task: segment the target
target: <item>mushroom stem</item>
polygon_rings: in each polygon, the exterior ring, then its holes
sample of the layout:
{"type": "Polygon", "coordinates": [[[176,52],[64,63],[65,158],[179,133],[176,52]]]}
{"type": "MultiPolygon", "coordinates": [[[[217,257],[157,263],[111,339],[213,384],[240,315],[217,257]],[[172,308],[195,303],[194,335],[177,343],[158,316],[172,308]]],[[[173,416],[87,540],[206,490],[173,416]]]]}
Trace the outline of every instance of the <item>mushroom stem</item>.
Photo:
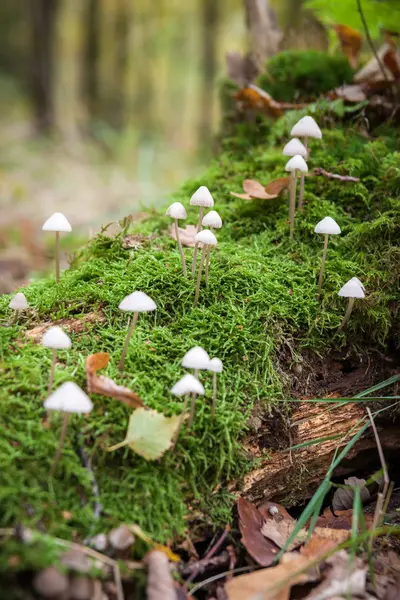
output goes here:
{"type": "MultiPolygon", "coordinates": [[[[196,269],[196,265],[198,248],[198,242],[197,242],[194,247],[194,251],[192,263],[192,277],[194,277],[196,269]]],[[[199,218],[197,225],[197,233],[199,233],[202,229],[202,221],[203,219],[204,207],[200,205],[199,218]]]]}
{"type": "Polygon", "coordinates": [[[60,256],[59,239],[60,241],[59,231],[55,231],[55,259],[56,279],[56,283],[59,283],[60,275],[60,259],[59,254],[60,256]]]}
{"type": "MultiPolygon", "coordinates": [[[[196,393],[192,392],[191,402],[190,413],[188,425],[190,427],[194,421],[195,411],[196,397],[196,393]]],[[[194,369],[194,378],[195,376],[198,380],[198,373],[199,373],[198,369],[194,369]]]]}
{"type": "Polygon", "coordinates": [[[204,244],[201,257],[200,265],[199,267],[195,293],[194,306],[196,306],[198,302],[199,296],[200,286],[203,267],[207,250],[207,246],[208,245],[204,244]]]}
{"type": "Polygon", "coordinates": [[[211,417],[213,420],[215,413],[216,404],[217,396],[217,373],[215,372],[213,372],[213,391],[212,408],[211,417]]]}
{"type": "Polygon", "coordinates": [[[51,470],[51,476],[54,476],[56,471],[59,460],[61,456],[64,443],[68,427],[70,412],[64,412],[61,430],[58,444],[55,457],[53,463],[51,470]]]}
{"type": "MultiPolygon", "coordinates": [[[[212,246],[208,247],[206,255],[206,260],[205,275],[206,287],[208,287],[209,270],[210,260],[211,247],[212,246]]],[[[210,231],[213,231],[214,227],[210,227],[210,231]]]]}
{"type": "Polygon", "coordinates": [[[189,402],[190,392],[189,392],[185,394],[183,407],[178,426],[174,439],[171,449],[172,450],[175,448],[179,435],[181,427],[185,418],[186,413],[188,404],[189,402]]]}
{"type": "Polygon", "coordinates": [[[290,239],[293,239],[294,233],[294,222],[295,218],[296,200],[296,195],[297,173],[297,169],[295,169],[291,171],[290,192],[289,212],[290,232],[290,239]]]}
{"type": "Polygon", "coordinates": [[[353,309],[355,298],[350,297],[349,300],[347,309],[345,315],[341,324],[339,328],[339,331],[343,329],[344,329],[347,324],[353,309]]]}
{"type": "Polygon", "coordinates": [[[174,219],[176,236],[177,241],[179,250],[181,257],[182,266],[184,275],[187,276],[187,268],[185,258],[183,251],[182,245],[179,234],[178,219],[174,219]]]}
{"type": "MultiPolygon", "coordinates": [[[[303,205],[304,190],[305,184],[305,175],[302,171],[300,179],[300,185],[298,203],[298,209],[301,209],[303,205]]],[[[307,150],[308,148],[308,138],[306,135],[304,138],[304,145],[307,150]]]]}
{"type": "Polygon", "coordinates": [[[319,275],[318,284],[318,294],[320,294],[322,287],[323,277],[324,273],[324,269],[326,258],[328,242],[328,234],[324,234],[324,244],[322,258],[321,266],[319,275]]]}
{"type": "Polygon", "coordinates": [[[127,335],[123,349],[119,363],[119,369],[121,372],[124,368],[124,364],[129,344],[130,339],[132,335],[136,325],[139,313],[135,312],[132,319],[127,335]]]}
{"type": "Polygon", "coordinates": [[[52,360],[50,370],[48,386],[48,396],[51,393],[54,380],[55,367],[56,361],[56,350],[55,347],[52,351],[52,360]]]}

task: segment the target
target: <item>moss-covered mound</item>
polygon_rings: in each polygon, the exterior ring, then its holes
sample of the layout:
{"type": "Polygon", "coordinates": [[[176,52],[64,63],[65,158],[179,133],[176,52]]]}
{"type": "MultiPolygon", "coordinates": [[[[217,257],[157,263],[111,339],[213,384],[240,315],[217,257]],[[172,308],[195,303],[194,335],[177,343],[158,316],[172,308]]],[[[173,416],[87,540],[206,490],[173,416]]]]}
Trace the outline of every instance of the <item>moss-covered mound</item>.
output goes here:
{"type": "MultiPolygon", "coordinates": [[[[161,210],[130,226],[129,232],[148,236],[137,249],[124,249],[122,241],[128,230],[113,238],[97,235],[77,258],[57,286],[53,279],[35,281],[23,290],[33,310],[10,324],[9,297],[0,298],[1,331],[0,522],[3,527],[21,522],[36,525],[58,536],[82,538],[97,531],[105,531],[119,521],[136,522],[160,541],[184,532],[188,512],[210,522],[226,522],[230,519],[232,499],[226,491],[226,483],[248,469],[251,463],[241,450],[241,438],[246,432],[246,419],[255,402],[272,403],[290,396],[290,380],[278,358],[285,347],[294,363],[304,350],[326,356],[330,350],[349,347],[384,351],[389,344],[399,345],[399,284],[400,164],[396,134],[366,138],[351,127],[324,129],[322,141],[311,142],[310,167],[320,166],[329,171],[361,178],[357,184],[316,177],[306,178],[305,208],[296,215],[295,241],[289,242],[287,197],[267,201],[234,199],[229,191],[241,192],[243,178],[255,178],[265,183],[284,174],[285,157],[281,156],[282,135],[299,116],[292,113],[273,126],[267,122],[237,125],[235,136],[224,140],[221,153],[200,179],[187,182],[170,200],[181,201],[188,208],[188,222],[196,223],[197,213],[188,200],[199,184],[209,186],[225,225],[217,234],[219,243],[212,255],[209,289],[202,286],[198,308],[193,308],[194,282],[182,276],[179,252],[167,232],[170,221],[161,210]],[[109,454],[105,448],[124,439],[130,410],[119,401],[94,395],[94,411],[87,417],[72,419],[69,436],[56,478],[50,479],[49,471],[57,443],[60,424],[56,414],[48,422],[43,407],[50,364],[50,352],[26,336],[26,331],[41,323],[63,319],[80,320],[91,311],[96,315],[81,333],[72,334],[73,347],[69,352],[59,352],[55,385],[70,379],[85,387],[85,356],[98,351],[109,352],[112,358],[105,374],[136,391],[148,406],[169,415],[178,414],[183,404],[171,396],[169,389],[182,376],[181,357],[196,343],[224,361],[215,420],[210,419],[211,376],[204,374],[207,398],[199,402],[194,428],[184,427],[175,450],[156,462],[148,462],[127,448],[109,454]],[[126,373],[119,375],[117,365],[127,331],[127,317],[117,309],[122,298],[134,290],[143,290],[157,302],[158,310],[153,315],[141,316],[126,359],[126,373]],[[312,232],[317,221],[330,214],[341,225],[342,235],[330,240],[322,300],[316,298],[316,282],[322,254],[322,238],[312,232]],[[360,278],[368,291],[365,300],[357,302],[347,330],[337,331],[345,310],[345,301],[336,293],[352,275],[360,278]],[[90,473],[82,463],[79,447],[90,457],[100,492],[102,515],[97,521],[94,516],[94,498],[90,473]]],[[[185,249],[187,260],[191,261],[192,249],[185,249]]]]}

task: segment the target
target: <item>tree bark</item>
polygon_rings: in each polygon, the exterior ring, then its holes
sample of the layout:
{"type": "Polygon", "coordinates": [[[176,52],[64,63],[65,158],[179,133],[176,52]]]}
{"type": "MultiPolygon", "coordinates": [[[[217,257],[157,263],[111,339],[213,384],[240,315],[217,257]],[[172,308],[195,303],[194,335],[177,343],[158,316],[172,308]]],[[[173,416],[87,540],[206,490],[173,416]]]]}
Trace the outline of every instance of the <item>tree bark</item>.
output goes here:
{"type": "MultiPolygon", "coordinates": [[[[351,438],[345,434],[366,414],[365,409],[360,403],[347,404],[329,411],[317,403],[302,403],[297,405],[291,418],[291,439],[287,447],[330,436],[340,435],[341,439],[330,440],[289,452],[285,450],[272,450],[258,468],[247,474],[241,487],[240,494],[250,501],[258,503],[268,500],[275,501],[284,500],[287,505],[300,503],[312,496],[323,479],[331,463],[335,450],[339,445],[342,449],[351,438]]],[[[335,476],[343,477],[353,473],[357,468],[362,471],[369,467],[366,453],[371,450],[371,456],[377,457],[375,440],[371,430],[367,430],[363,437],[358,441],[335,472],[335,476]]],[[[398,425],[386,422],[379,434],[383,449],[389,454],[400,450],[400,437],[398,433],[398,425]]],[[[248,449],[254,454],[254,444],[250,443],[248,449]]],[[[360,426],[352,432],[355,434],[360,426]]],[[[332,408],[334,404],[329,404],[328,407],[332,408]]]]}
{"type": "Polygon", "coordinates": [[[202,75],[201,92],[201,102],[200,125],[199,129],[200,145],[207,148],[211,142],[213,130],[214,114],[214,96],[215,92],[214,88],[217,71],[217,53],[218,31],[220,11],[219,0],[201,0],[202,40],[202,66],[201,71],[202,75]]]}
{"type": "Polygon", "coordinates": [[[247,26],[250,38],[250,43],[252,51],[260,68],[264,69],[266,60],[277,52],[282,38],[282,33],[278,26],[275,14],[269,4],[268,0],[244,0],[247,26]]]}
{"type": "Polygon", "coordinates": [[[117,128],[122,129],[126,122],[126,106],[127,84],[129,57],[130,14],[129,5],[129,0],[119,0],[117,4],[117,11],[115,25],[115,76],[114,80],[115,102],[115,112],[114,123],[117,128]]]}
{"type": "Polygon", "coordinates": [[[83,96],[88,110],[89,118],[97,117],[99,106],[99,69],[100,47],[101,2],[101,0],[87,0],[84,28],[85,41],[83,70],[82,75],[82,82],[83,96]]]}
{"type": "Polygon", "coordinates": [[[30,0],[31,16],[31,99],[33,107],[36,128],[39,134],[49,134],[55,125],[54,102],[54,66],[55,40],[57,13],[59,5],[58,0],[30,0]]]}

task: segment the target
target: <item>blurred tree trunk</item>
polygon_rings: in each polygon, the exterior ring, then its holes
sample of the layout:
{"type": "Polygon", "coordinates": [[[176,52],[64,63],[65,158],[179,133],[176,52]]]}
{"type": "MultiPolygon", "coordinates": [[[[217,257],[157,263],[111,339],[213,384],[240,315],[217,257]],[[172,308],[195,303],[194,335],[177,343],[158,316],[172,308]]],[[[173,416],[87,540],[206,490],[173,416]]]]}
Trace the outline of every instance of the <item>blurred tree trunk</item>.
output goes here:
{"type": "Polygon", "coordinates": [[[214,88],[217,71],[217,59],[218,37],[220,10],[219,0],[201,0],[202,47],[202,58],[201,75],[202,73],[201,92],[200,127],[200,147],[208,148],[212,138],[214,118],[215,92],[214,88]]]}
{"type": "Polygon", "coordinates": [[[260,67],[264,68],[267,59],[277,52],[282,38],[282,33],[277,23],[276,16],[269,4],[268,0],[244,0],[246,16],[246,20],[250,38],[250,45],[253,53],[260,67]]]}
{"type": "Polygon", "coordinates": [[[117,128],[122,129],[126,122],[127,85],[129,60],[130,32],[130,24],[131,14],[129,4],[131,0],[118,0],[115,24],[115,48],[116,52],[115,59],[114,85],[115,99],[115,110],[113,118],[113,122],[117,128]]]}
{"type": "Polygon", "coordinates": [[[53,129],[55,124],[54,103],[54,64],[56,24],[59,0],[30,0],[31,16],[31,99],[34,111],[36,129],[40,133],[47,134],[53,129]]]}
{"type": "Polygon", "coordinates": [[[101,6],[101,0],[87,0],[84,28],[85,43],[84,52],[84,61],[82,77],[82,84],[84,100],[86,104],[90,118],[98,116],[99,107],[99,69],[100,47],[101,6]]]}

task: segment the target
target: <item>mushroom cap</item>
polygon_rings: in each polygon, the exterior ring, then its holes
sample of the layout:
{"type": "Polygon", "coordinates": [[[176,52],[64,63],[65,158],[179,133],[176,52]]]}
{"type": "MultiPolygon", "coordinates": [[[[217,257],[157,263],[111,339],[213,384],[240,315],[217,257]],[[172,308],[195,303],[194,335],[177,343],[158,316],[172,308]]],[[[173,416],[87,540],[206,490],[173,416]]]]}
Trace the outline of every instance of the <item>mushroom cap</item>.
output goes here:
{"type": "Polygon", "coordinates": [[[206,229],[201,231],[195,235],[195,242],[200,243],[204,245],[216,246],[217,244],[217,239],[215,235],[209,230],[206,229]]]}
{"type": "Polygon", "coordinates": [[[194,393],[200,395],[204,395],[205,391],[203,386],[197,378],[190,374],[186,374],[172,387],[171,392],[174,396],[180,396],[184,395],[188,393],[194,393]]]}
{"type": "Polygon", "coordinates": [[[290,171],[299,170],[303,172],[308,172],[308,167],[303,157],[298,154],[292,157],[287,163],[285,167],[285,171],[290,171]]]}
{"type": "Polygon", "coordinates": [[[356,277],[352,277],[350,281],[353,281],[359,284],[363,291],[365,291],[365,288],[361,281],[356,277]]]}
{"type": "Polygon", "coordinates": [[[318,139],[322,139],[322,133],[318,125],[314,119],[310,116],[305,116],[298,121],[293,127],[290,133],[291,136],[300,137],[313,137],[318,139]]]}
{"type": "Polygon", "coordinates": [[[305,158],[308,156],[308,152],[306,148],[301,141],[297,138],[293,138],[285,145],[283,149],[282,154],[286,156],[290,156],[299,155],[305,158]]]}
{"type": "Polygon", "coordinates": [[[166,212],[166,216],[169,216],[175,219],[186,219],[187,217],[187,213],[185,207],[179,202],[174,202],[174,203],[170,205],[166,212]]]}
{"type": "Polygon", "coordinates": [[[213,372],[218,373],[222,372],[223,368],[223,364],[221,360],[220,359],[215,357],[210,360],[208,370],[213,372]]]}
{"type": "Polygon", "coordinates": [[[68,220],[62,213],[56,212],[50,217],[46,220],[42,227],[42,230],[47,231],[72,232],[72,228],[68,220]]]}
{"type": "Polygon", "coordinates": [[[198,346],[195,346],[188,351],[184,356],[181,363],[183,367],[193,369],[208,369],[210,360],[208,353],[202,348],[198,346]]]}
{"type": "Polygon", "coordinates": [[[204,217],[202,221],[202,225],[205,227],[212,227],[218,229],[222,227],[222,220],[220,216],[217,211],[213,210],[210,210],[204,217]]]}
{"type": "Polygon", "coordinates": [[[44,407],[48,410],[60,410],[64,412],[75,413],[87,413],[91,412],[93,405],[90,399],[84,391],[77,385],[73,382],[65,382],[52,393],[44,402],[44,407]]]}
{"type": "Polygon", "coordinates": [[[365,296],[364,291],[359,282],[359,280],[354,280],[357,278],[352,278],[339,290],[338,295],[343,297],[354,298],[364,298],[365,296]]]}
{"type": "Polygon", "coordinates": [[[341,229],[334,219],[328,216],[321,220],[315,227],[314,231],[315,233],[336,235],[341,233],[341,229]]]}
{"type": "Polygon", "coordinates": [[[190,205],[208,207],[214,206],[214,201],[212,196],[209,190],[206,186],[200,186],[192,196],[190,200],[190,205]]]}
{"type": "Polygon", "coordinates": [[[157,306],[155,302],[146,294],[140,291],[135,291],[124,298],[119,305],[119,309],[123,311],[140,312],[148,312],[156,310],[157,306]]]}
{"type": "Polygon", "coordinates": [[[8,305],[8,307],[14,310],[22,310],[28,308],[29,306],[28,302],[25,296],[22,292],[18,292],[11,300],[8,305]]]}
{"type": "Polygon", "coordinates": [[[69,349],[71,346],[71,340],[69,336],[58,326],[53,326],[46,330],[42,337],[42,346],[55,349],[69,349]]]}

